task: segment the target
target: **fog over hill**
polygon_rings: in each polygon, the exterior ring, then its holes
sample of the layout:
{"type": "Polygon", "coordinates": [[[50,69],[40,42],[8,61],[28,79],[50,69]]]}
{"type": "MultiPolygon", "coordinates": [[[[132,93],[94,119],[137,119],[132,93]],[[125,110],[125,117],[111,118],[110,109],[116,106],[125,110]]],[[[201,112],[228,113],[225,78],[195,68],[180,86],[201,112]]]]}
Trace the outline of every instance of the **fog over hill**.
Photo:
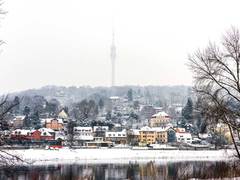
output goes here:
{"type": "Polygon", "coordinates": [[[58,99],[61,103],[66,105],[71,103],[80,101],[84,99],[92,99],[97,100],[101,98],[108,98],[111,96],[115,96],[126,97],[128,89],[133,89],[133,98],[141,101],[147,104],[153,104],[158,105],[159,101],[170,104],[175,103],[185,104],[187,97],[191,96],[191,86],[178,85],[180,86],[127,86],[105,87],[97,87],[83,86],[79,87],[73,86],[69,87],[59,86],[45,86],[41,88],[37,89],[31,89],[23,91],[12,93],[11,92],[10,97],[17,96],[21,97],[26,96],[33,96],[38,95],[43,96],[47,99],[51,99],[53,98],[58,99]]]}

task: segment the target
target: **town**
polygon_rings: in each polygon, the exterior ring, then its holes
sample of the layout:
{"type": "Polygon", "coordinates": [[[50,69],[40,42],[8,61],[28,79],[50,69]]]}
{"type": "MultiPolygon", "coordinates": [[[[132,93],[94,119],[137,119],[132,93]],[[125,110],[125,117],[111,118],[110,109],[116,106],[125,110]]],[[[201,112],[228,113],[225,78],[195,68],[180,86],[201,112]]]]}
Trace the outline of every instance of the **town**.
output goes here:
{"type": "Polygon", "coordinates": [[[8,114],[6,120],[1,125],[1,143],[2,147],[16,149],[36,148],[57,149],[64,147],[79,148],[121,148],[144,149],[215,149],[231,147],[232,144],[229,130],[227,126],[221,123],[217,123],[215,127],[208,127],[201,116],[201,114],[196,110],[197,102],[192,100],[194,96],[187,98],[185,105],[178,103],[173,103],[169,105],[158,106],[147,103],[137,96],[133,95],[134,91],[130,88],[124,96],[110,96],[109,98],[101,99],[97,102],[94,100],[83,100],[70,106],[71,108],[64,106],[56,99],[52,99],[48,101],[42,96],[37,95],[30,97],[21,97],[15,96],[11,101],[15,105],[12,110],[8,114]]]}

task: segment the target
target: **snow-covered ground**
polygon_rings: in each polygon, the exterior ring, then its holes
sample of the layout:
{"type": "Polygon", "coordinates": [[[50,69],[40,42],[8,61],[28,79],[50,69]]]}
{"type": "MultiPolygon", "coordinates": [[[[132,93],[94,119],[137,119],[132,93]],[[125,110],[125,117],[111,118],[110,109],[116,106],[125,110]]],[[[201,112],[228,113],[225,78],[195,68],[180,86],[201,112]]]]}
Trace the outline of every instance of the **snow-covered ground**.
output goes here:
{"type": "Polygon", "coordinates": [[[143,150],[121,149],[72,149],[64,148],[66,149],[52,150],[39,149],[17,150],[9,150],[8,153],[13,153],[17,155],[22,159],[37,165],[37,164],[41,164],[70,163],[127,163],[131,161],[145,162],[148,161],[164,162],[175,161],[216,161],[229,160],[233,159],[234,151],[232,150],[203,150],[199,151],[185,150],[143,150]]]}

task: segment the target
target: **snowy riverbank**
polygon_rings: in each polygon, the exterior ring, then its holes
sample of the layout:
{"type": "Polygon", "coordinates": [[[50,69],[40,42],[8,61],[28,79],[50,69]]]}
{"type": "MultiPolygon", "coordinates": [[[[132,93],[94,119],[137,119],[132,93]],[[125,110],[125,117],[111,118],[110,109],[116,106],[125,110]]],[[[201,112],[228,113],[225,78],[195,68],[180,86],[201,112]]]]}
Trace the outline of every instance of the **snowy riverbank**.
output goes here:
{"type": "Polygon", "coordinates": [[[232,150],[201,150],[197,151],[187,150],[143,150],[121,149],[69,149],[65,148],[67,149],[51,150],[39,149],[17,150],[9,150],[8,153],[13,153],[17,155],[24,160],[29,162],[33,162],[33,164],[40,164],[71,163],[127,163],[130,161],[136,161],[140,162],[153,161],[161,162],[178,161],[222,161],[229,160],[233,159],[233,154],[236,152],[232,150]]]}

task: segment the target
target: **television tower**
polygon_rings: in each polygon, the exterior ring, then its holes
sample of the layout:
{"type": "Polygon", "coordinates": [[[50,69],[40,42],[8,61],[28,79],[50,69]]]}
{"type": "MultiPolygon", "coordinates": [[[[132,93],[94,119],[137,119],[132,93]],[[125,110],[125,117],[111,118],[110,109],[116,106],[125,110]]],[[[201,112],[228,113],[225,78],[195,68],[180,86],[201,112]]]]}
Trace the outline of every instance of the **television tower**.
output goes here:
{"type": "Polygon", "coordinates": [[[111,86],[114,87],[115,85],[115,70],[116,56],[116,52],[115,39],[114,28],[112,31],[112,43],[110,49],[110,55],[112,68],[111,75],[111,86]]]}

